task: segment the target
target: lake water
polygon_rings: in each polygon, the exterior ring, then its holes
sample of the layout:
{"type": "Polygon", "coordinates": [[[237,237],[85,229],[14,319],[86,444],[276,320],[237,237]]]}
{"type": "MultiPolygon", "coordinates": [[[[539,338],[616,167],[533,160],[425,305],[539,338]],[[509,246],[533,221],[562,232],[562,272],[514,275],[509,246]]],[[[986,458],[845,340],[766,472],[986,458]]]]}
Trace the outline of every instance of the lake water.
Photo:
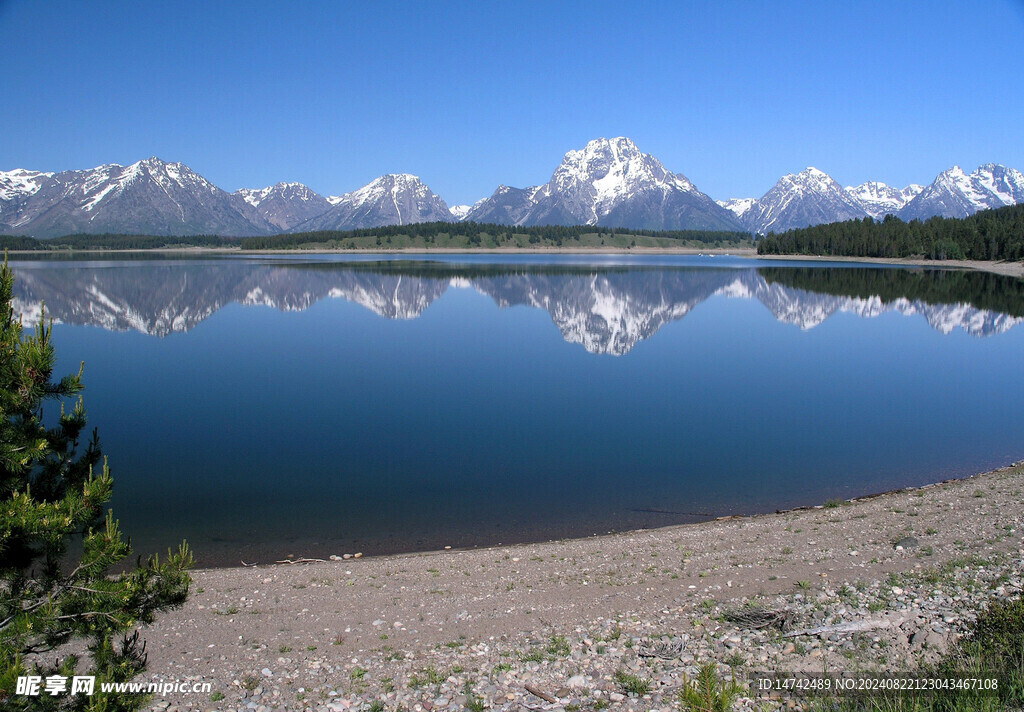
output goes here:
{"type": "Polygon", "coordinates": [[[359,552],[369,554],[578,536],[813,504],[963,475],[1024,459],[1024,281],[981,273],[711,257],[543,256],[350,257],[306,256],[14,260],[16,308],[31,325],[45,301],[62,374],[85,362],[85,405],[115,475],[114,511],[139,553],[166,549],[186,537],[204,565],[359,552]]]}

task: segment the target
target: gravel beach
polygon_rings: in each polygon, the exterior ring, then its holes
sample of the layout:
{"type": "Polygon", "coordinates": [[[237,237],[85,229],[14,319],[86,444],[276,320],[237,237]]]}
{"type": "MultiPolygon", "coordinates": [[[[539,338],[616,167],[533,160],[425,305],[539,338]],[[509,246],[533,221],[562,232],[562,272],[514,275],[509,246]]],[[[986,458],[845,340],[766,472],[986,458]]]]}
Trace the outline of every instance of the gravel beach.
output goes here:
{"type": "MultiPolygon", "coordinates": [[[[549,543],[376,557],[338,551],[338,560],[196,571],[190,600],[143,631],[150,660],[144,681],[209,681],[213,692],[153,697],[150,710],[396,710],[676,710],[678,689],[706,662],[716,662],[722,676],[743,681],[758,671],[905,670],[944,651],[991,596],[1011,596],[1021,591],[1024,553],[1024,462],[973,477],[867,498],[772,514],[549,543]]],[[[744,692],[737,709],[786,707],[794,701],[744,692]]]]}

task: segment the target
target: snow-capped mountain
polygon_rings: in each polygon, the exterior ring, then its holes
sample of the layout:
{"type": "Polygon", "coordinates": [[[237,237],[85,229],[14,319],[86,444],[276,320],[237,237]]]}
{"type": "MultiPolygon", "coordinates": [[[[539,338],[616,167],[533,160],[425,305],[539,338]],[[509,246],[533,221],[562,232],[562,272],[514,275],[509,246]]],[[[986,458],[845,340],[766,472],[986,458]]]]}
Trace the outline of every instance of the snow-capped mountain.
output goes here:
{"type": "Polygon", "coordinates": [[[583,149],[569,151],[546,184],[524,190],[500,186],[492,197],[473,207],[466,219],[481,222],[500,222],[522,225],[589,225],[646,229],[706,229],[734,230],[740,227],[732,215],[699,190],[683,175],[671,173],[653,156],[642,153],[629,138],[591,140],[583,149]]]}
{"type": "Polygon", "coordinates": [[[344,230],[375,227],[385,225],[403,225],[425,222],[444,221],[449,222],[455,219],[445,202],[415,176],[408,174],[389,174],[376,179],[362,188],[342,196],[323,214],[300,225],[296,229],[300,231],[329,230],[344,230]]]}
{"type": "Polygon", "coordinates": [[[997,164],[990,163],[981,166],[968,175],[957,165],[939,174],[933,182],[925,188],[898,213],[899,217],[906,221],[937,216],[962,218],[981,210],[1024,202],[1024,175],[1019,171],[997,164]]]}
{"type": "Polygon", "coordinates": [[[90,169],[53,173],[19,169],[0,172],[0,233],[52,237],[75,233],[125,233],[167,235],[216,234],[228,236],[264,235],[297,230],[340,230],[433,221],[471,221],[511,225],[580,224],[641,229],[696,229],[741,230],[764,233],[870,216],[877,219],[893,213],[905,220],[942,216],[963,217],[983,209],[1024,202],[1024,174],[998,164],[985,164],[968,175],[956,166],[940,174],[931,185],[894,188],[874,180],[846,189],[814,167],[782,178],[763,197],[714,202],[684,176],[669,172],[656,158],[641,152],[629,138],[592,140],[582,149],[569,151],[546,184],[525,188],[502,186],[472,206],[449,206],[414,176],[403,174],[384,175],[362,188],[344,195],[323,197],[299,183],[281,183],[261,189],[243,189],[228,194],[180,163],[168,163],[154,157],[128,165],[109,164],[90,169]]]}
{"type": "Polygon", "coordinates": [[[145,233],[157,235],[212,234],[247,235],[272,231],[273,227],[265,222],[246,204],[213,185],[181,163],[168,163],[154,157],[128,165],[108,164],[93,169],[27,176],[24,171],[25,197],[17,211],[4,216],[4,227],[15,233],[47,237],[77,233],[145,233]]]}
{"type": "Polygon", "coordinates": [[[299,182],[280,182],[274,185],[261,189],[240,189],[233,194],[241,199],[255,210],[261,219],[282,231],[287,231],[308,220],[324,213],[331,207],[331,202],[299,182]]]}
{"type": "Polygon", "coordinates": [[[481,223],[493,223],[507,225],[525,225],[531,210],[535,205],[533,197],[538,189],[537,187],[523,189],[500,185],[491,196],[476,202],[464,219],[481,223]]]}
{"type": "Polygon", "coordinates": [[[757,204],[757,199],[753,198],[743,198],[741,199],[731,199],[723,201],[716,201],[719,205],[733,213],[736,218],[742,221],[743,216],[753,207],[757,204]]]}
{"type": "Polygon", "coordinates": [[[9,171],[0,171],[0,203],[20,198],[26,198],[37,192],[48,179],[52,178],[54,174],[20,169],[9,171]]]}
{"type": "Polygon", "coordinates": [[[52,180],[54,174],[20,169],[9,171],[0,171],[0,226],[13,226],[25,221],[26,209],[32,196],[36,194],[45,184],[52,180]]]}
{"type": "Polygon", "coordinates": [[[923,186],[912,184],[902,189],[895,188],[878,181],[868,181],[857,186],[846,187],[846,191],[874,220],[882,219],[886,215],[895,214],[923,190],[923,186]]]}
{"type": "Polygon", "coordinates": [[[455,205],[448,208],[454,220],[459,221],[464,220],[469,212],[473,207],[469,205],[455,205]]]}
{"type": "MultiPolygon", "coordinates": [[[[752,203],[742,213],[740,221],[747,230],[760,234],[783,231],[825,223],[861,218],[868,215],[864,208],[834,180],[824,172],[809,166],[799,173],[785,175],[763,196],[752,203]]],[[[743,200],[732,200],[734,211],[743,204],[743,200]]]]}
{"type": "Polygon", "coordinates": [[[747,230],[762,234],[865,217],[880,219],[892,214],[904,220],[921,219],[938,216],[963,218],[980,210],[1024,202],[1024,176],[1018,171],[996,164],[986,164],[967,175],[957,166],[943,172],[927,188],[915,184],[899,189],[878,181],[868,181],[857,186],[842,188],[824,172],[812,168],[782,177],[771,190],[759,199],[732,199],[718,203],[733,213],[747,230]]]}

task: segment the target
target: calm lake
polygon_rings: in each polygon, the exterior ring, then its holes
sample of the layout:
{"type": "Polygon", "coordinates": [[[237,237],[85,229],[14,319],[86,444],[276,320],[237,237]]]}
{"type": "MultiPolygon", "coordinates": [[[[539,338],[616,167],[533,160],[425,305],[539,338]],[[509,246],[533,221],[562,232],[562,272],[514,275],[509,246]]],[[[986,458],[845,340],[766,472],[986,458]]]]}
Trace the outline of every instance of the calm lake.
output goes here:
{"type": "Polygon", "coordinates": [[[138,258],[13,259],[17,311],[32,325],[45,301],[63,376],[85,361],[85,406],[115,475],[114,511],[139,554],[166,549],[186,537],[204,565],[359,552],[370,554],[581,536],[812,504],[970,474],[1024,458],[1024,281],[984,273],[694,256],[226,256],[138,258]]]}

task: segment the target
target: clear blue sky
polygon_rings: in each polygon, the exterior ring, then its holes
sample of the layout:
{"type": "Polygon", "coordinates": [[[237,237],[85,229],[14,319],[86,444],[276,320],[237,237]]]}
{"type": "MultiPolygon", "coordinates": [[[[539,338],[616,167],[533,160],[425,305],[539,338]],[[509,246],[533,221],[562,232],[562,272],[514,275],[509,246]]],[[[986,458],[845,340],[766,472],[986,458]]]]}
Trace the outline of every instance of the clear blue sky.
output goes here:
{"type": "Polygon", "coordinates": [[[565,152],[595,137],[625,135],[714,198],[760,196],[782,175],[813,164],[846,185],[874,179],[892,184],[925,183],[954,163],[970,170],[984,162],[999,162],[1024,170],[1024,1],[932,2],[531,2],[71,2],[0,0],[0,101],[5,119],[0,135],[0,169],[59,170],[133,161],[152,155],[185,163],[222,188],[259,187],[281,180],[301,181],[324,195],[350,191],[387,172],[414,172],[451,204],[473,202],[503,183],[520,187],[545,182],[565,152]]]}

